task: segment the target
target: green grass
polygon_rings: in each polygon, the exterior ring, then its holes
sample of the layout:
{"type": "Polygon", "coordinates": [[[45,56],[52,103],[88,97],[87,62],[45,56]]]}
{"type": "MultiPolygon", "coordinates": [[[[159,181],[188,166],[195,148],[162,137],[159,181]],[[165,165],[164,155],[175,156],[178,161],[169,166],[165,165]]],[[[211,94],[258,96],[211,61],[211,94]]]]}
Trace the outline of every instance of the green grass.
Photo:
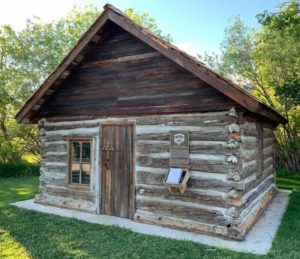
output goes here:
{"type": "Polygon", "coordinates": [[[0,161],[0,177],[15,177],[34,176],[38,176],[39,174],[39,170],[40,168],[38,164],[35,164],[24,161],[19,161],[21,162],[11,163],[1,163],[0,161]]]}
{"type": "Polygon", "coordinates": [[[277,184],[280,188],[288,189],[296,192],[300,192],[300,173],[293,173],[283,170],[278,170],[277,172],[277,176],[276,180],[277,184]]]}
{"type": "MultiPolygon", "coordinates": [[[[11,202],[32,198],[37,191],[38,177],[24,177],[22,178],[0,178],[0,258],[244,258],[300,258],[300,193],[298,188],[291,194],[291,200],[278,233],[274,242],[272,251],[266,256],[257,256],[249,254],[236,253],[228,250],[218,249],[186,241],[179,241],[134,233],[128,230],[112,226],[96,225],[71,219],[26,210],[7,205],[11,202]]],[[[279,183],[280,187],[300,186],[300,179],[296,177],[292,182],[285,182],[291,180],[280,178],[279,183]]]]}

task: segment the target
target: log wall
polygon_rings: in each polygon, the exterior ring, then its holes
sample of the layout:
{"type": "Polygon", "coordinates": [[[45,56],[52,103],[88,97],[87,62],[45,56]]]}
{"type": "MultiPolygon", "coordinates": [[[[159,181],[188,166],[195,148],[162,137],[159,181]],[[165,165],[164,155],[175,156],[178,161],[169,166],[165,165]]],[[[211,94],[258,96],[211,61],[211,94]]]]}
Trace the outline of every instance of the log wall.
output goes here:
{"type": "Polygon", "coordinates": [[[275,185],[272,154],[274,139],[273,131],[265,125],[248,121],[246,117],[233,110],[221,112],[132,117],[116,117],[79,121],[56,121],[50,118],[40,120],[41,136],[43,154],[40,182],[40,195],[35,199],[41,203],[99,213],[100,203],[100,180],[101,170],[99,166],[101,154],[100,146],[101,122],[114,121],[126,121],[135,122],[135,159],[136,211],[133,219],[137,221],[197,232],[204,232],[236,239],[243,239],[249,229],[261,213],[274,194],[275,190],[275,185]],[[191,175],[186,192],[182,194],[177,193],[169,194],[163,180],[168,171],[170,160],[170,134],[172,130],[179,131],[189,131],[190,151],[189,155],[191,175]],[[92,137],[92,166],[90,190],[76,190],[68,188],[67,183],[67,137],[92,137]]]}

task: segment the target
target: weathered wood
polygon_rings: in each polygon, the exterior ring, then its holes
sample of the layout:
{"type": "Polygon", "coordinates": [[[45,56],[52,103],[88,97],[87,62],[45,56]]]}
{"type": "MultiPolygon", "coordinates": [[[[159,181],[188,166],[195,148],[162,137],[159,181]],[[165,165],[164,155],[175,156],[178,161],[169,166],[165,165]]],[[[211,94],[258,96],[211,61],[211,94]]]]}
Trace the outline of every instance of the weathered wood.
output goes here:
{"type": "Polygon", "coordinates": [[[242,178],[245,178],[253,174],[256,174],[257,170],[257,163],[256,158],[255,160],[247,161],[248,162],[243,162],[243,164],[241,170],[241,174],[242,178]]]}
{"type": "MultiPolygon", "coordinates": [[[[210,174],[211,178],[207,178],[207,174],[202,173],[203,177],[198,177],[202,174],[201,173],[194,175],[196,174],[192,171],[191,170],[191,175],[189,180],[187,184],[189,188],[199,188],[206,189],[215,188],[219,188],[220,191],[227,191],[231,189],[232,188],[243,189],[243,183],[235,182],[230,182],[224,181],[221,179],[217,177],[213,178],[215,174],[210,174]]],[[[163,181],[166,175],[166,173],[152,173],[140,171],[139,170],[136,174],[136,180],[137,184],[145,184],[159,186],[163,186],[163,181]]]]}
{"type": "Polygon", "coordinates": [[[203,206],[193,203],[184,202],[180,201],[173,201],[169,200],[167,201],[163,199],[155,198],[142,197],[138,195],[136,203],[137,203],[137,209],[153,212],[160,214],[163,216],[175,216],[182,219],[186,218],[194,220],[198,220],[200,217],[202,222],[207,223],[221,225],[226,225],[228,219],[224,215],[224,209],[216,208],[218,207],[203,206]]]}
{"type": "Polygon", "coordinates": [[[67,152],[67,142],[65,141],[59,141],[57,142],[46,142],[42,143],[42,151],[46,153],[51,152],[67,152]]]}
{"type": "Polygon", "coordinates": [[[158,186],[146,184],[147,185],[137,185],[137,193],[141,196],[153,197],[162,198],[166,200],[177,200],[190,202],[207,205],[211,205],[219,207],[227,207],[225,199],[226,194],[225,192],[221,192],[209,190],[204,190],[192,188],[187,189],[182,195],[178,192],[173,192],[171,195],[164,186],[158,186]]]}
{"type": "MultiPolygon", "coordinates": [[[[250,229],[255,223],[259,218],[259,217],[264,211],[267,206],[276,194],[276,188],[271,188],[264,196],[257,200],[257,201],[256,205],[248,215],[247,217],[243,219],[243,221],[240,225],[236,226],[231,226],[230,230],[231,229],[236,232],[236,238],[240,240],[244,239],[244,238],[250,229]]],[[[228,235],[232,235],[229,230],[228,235]]]]}
{"type": "Polygon", "coordinates": [[[45,162],[67,162],[67,152],[46,152],[43,154],[43,158],[45,162]]]}
{"type": "MultiPolygon", "coordinates": [[[[79,137],[98,136],[101,127],[120,127],[130,124],[136,124],[137,137],[135,141],[136,157],[136,172],[137,210],[146,213],[153,213],[161,218],[173,218],[184,226],[183,221],[196,221],[201,225],[221,226],[226,230],[226,236],[232,238],[244,236],[245,227],[239,227],[254,209],[256,200],[264,197],[266,191],[273,188],[274,181],[271,151],[273,147],[272,137],[263,138],[264,144],[264,170],[260,178],[257,178],[257,144],[258,138],[252,131],[255,123],[249,123],[243,128],[242,117],[226,120],[228,112],[213,114],[198,114],[193,118],[193,114],[181,115],[146,116],[138,117],[132,116],[94,119],[85,121],[74,121],[57,122],[45,120],[41,126],[43,133],[42,141],[44,149],[41,171],[41,182],[40,189],[42,193],[60,198],[65,198],[90,202],[96,204],[97,193],[86,191],[69,190],[66,186],[66,144],[68,139],[79,137]],[[191,173],[186,191],[182,195],[178,192],[169,193],[163,181],[173,160],[178,164],[181,160],[185,162],[188,157],[191,173]],[[170,130],[176,131],[188,130],[190,134],[190,149],[184,151],[170,148],[170,130]],[[231,139],[228,132],[242,131],[240,140],[231,139]],[[217,213],[211,208],[217,208],[217,213]],[[241,124],[235,125],[238,120],[241,124]],[[181,123],[176,123],[177,119],[181,123]]],[[[119,198],[115,199],[114,195],[106,195],[105,190],[111,194],[122,189],[120,184],[112,184],[116,176],[111,171],[110,180],[103,180],[100,188],[102,193],[98,199],[99,205],[106,206],[105,213],[110,214],[117,213],[119,198]]],[[[101,148],[105,148],[105,141],[111,138],[118,142],[121,138],[115,138],[111,129],[100,142],[101,148]]],[[[105,154],[102,150],[101,160],[105,162],[105,154]]],[[[99,171],[103,172],[105,163],[102,162],[102,167],[99,171]]],[[[153,222],[160,221],[157,217],[153,222]]],[[[103,173],[102,177],[110,175],[103,173]]],[[[92,174],[92,180],[96,175],[92,174]]],[[[93,172],[97,171],[95,166],[93,172]]]]}
{"type": "MultiPolygon", "coordinates": [[[[61,84],[63,79],[72,77],[68,74],[78,72],[78,68],[82,65],[81,60],[85,60],[85,63],[118,58],[143,54],[157,51],[181,69],[212,86],[214,91],[222,97],[216,107],[227,105],[229,100],[247,109],[251,112],[259,114],[268,121],[269,117],[275,124],[281,122],[286,123],[285,119],[262,103],[258,101],[241,88],[204,66],[196,60],[167,43],[160,40],[147,32],[118,11],[113,8],[107,8],[103,13],[82,37],[77,44],[42,85],[38,91],[31,97],[27,104],[17,115],[18,122],[24,119],[33,119],[34,112],[31,108],[38,103],[41,99],[45,98],[46,94],[51,87],[54,88],[59,84],[61,84]],[[224,101],[224,97],[228,100],[224,101]]],[[[214,99],[218,98],[214,95],[214,99]]]]}
{"type": "Polygon", "coordinates": [[[124,57],[120,57],[111,59],[107,59],[98,61],[90,62],[83,64],[82,67],[89,67],[97,65],[103,66],[112,65],[117,65],[122,62],[129,62],[138,61],[142,59],[147,59],[157,57],[161,55],[160,53],[156,52],[149,52],[149,53],[134,55],[124,57]]]}
{"type": "Polygon", "coordinates": [[[96,208],[94,203],[93,202],[78,200],[65,197],[58,196],[54,196],[47,194],[42,194],[37,196],[36,195],[35,202],[37,203],[64,208],[81,211],[84,212],[94,213],[96,212],[96,208]]]}
{"type": "Polygon", "coordinates": [[[264,129],[262,124],[261,123],[257,123],[257,178],[259,178],[263,172],[264,168],[264,157],[263,150],[264,148],[263,143],[264,129]]]}
{"type": "Polygon", "coordinates": [[[94,194],[89,191],[85,191],[76,189],[72,189],[63,187],[59,187],[49,185],[45,187],[45,193],[47,193],[52,196],[63,197],[70,198],[75,200],[79,200],[88,201],[93,203],[95,202],[95,198],[94,194]]]}
{"type": "Polygon", "coordinates": [[[250,149],[252,150],[246,149],[241,149],[240,152],[242,161],[244,162],[242,163],[248,162],[254,160],[256,160],[258,155],[257,151],[255,150],[257,149],[250,149]]]}
{"type": "Polygon", "coordinates": [[[244,135],[249,136],[257,136],[257,125],[255,123],[251,122],[245,122],[241,124],[240,123],[241,131],[242,131],[244,135]]]}
{"type": "Polygon", "coordinates": [[[271,157],[266,158],[263,162],[264,164],[264,168],[269,168],[271,164],[272,166],[274,163],[274,158],[270,156],[271,157]]]}
{"type": "Polygon", "coordinates": [[[146,211],[141,210],[137,210],[134,219],[139,222],[144,223],[158,225],[166,227],[174,228],[182,230],[195,232],[200,233],[207,233],[219,236],[227,236],[227,228],[222,226],[212,225],[207,224],[199,222],[199,221],[184,219],[178,219],[177,217],[163,216],[158,213],[153,213],[146,211]]]}
{"type": "MultiPolygon", "coordinates": [[[[235,104],[200,80],[186,72],[182,68],[163,57],[157,57],[154,59],[140,59],[138,63],[134,62],[119,62],[117,67],[108,66],[99,68],[96,63],[89,63],[91,59],[100,58],[101,62],[113,55],[123,55],[115,58],[119,59],[124,57],[123,50],[129,53],[133,53],[138,49],[145,52],[137,55],[148,55],[150,48],[144,48],[145,44],[136,40],[130,34],[122,33],[127,37],[128,45],[124,48],[124,42],[115,44],[115,51],[108,37],[102,44],[100,48],[99,55],[95,53],[95,48],[93,55],[87,58],[85,62],[88,62],[88,68],[83,64],[76,69],[76,74],[72,72],[65,82],[65,88],[68,97],[66,100],[64,91],[59,88],[52,96],[51,100],[41,108],[41,116],[48,114],[56,115],[76,114],[77,116],[84,115],[103,114],[105,107],[105,115],[141,114],[166,113],[182,112],[182,109],[192,111],[201,110],[205,111],[214,110],[229,110],[235,104]],[[200,94],[206,98],[201,102],[196,101],[200,94]],[[109,48],[103,49],[103,44],[107,41],[109,48]],[[72,106],[69,100],[73,102],[76,101],[76,106],[72,106]],[[81,106],[85,105],[84,114],[82,112],[81,106]],[[107,90],[115,87],[115,91],[107,90]],[[133,98],[130,102],[125,98],[133,98]],[[112,110],[106,108],[115,106],[112,110]],[[84,84],[84,91],[81,90],[84,84]],[[159,109],[154,107],[159,105],[159,109]],[[179,108],[182,102],[181,110],[179,108]],[[51,105],[55,102],[55,106],[51,105]],[[215,100],[210,101],[210,98],[215,100]],[[212,108],[216,106],[219,108],[212,108]]],[[[118,37],[120,31],[116,29],[118,32],[110,37],[118,37]]]]}
{"type": "Polygon", "coordinates": [[[270,178],[267,178],[263,181],[257,186],[251,190],[247,193],[243,195],[240,206],[238,208],[239,214],[248,207],[252,205],[250,204],[253,203],[255,199],[256,199],[267,190],[274,187],[275,179],[272,177],[268,177],[270,178]]]}
{"type": "Polygon", "coordinates": [[[133,175],[133,129],[132,125],[108,125],[102,125],[102,166],[101,170],[102,174],[101,181],[101,187],[102,191],[101,200],[101,213],[120,217],[133,218],[135,208],[134,207],[134,189],[135,191],[133,175]]]}

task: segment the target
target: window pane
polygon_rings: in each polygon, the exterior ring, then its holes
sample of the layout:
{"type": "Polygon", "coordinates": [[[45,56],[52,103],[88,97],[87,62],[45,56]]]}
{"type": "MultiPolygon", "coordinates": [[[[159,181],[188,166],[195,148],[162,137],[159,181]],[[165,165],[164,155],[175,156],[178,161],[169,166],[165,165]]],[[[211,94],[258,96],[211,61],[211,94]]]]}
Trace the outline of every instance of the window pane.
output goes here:
{"type": "Polygon", "coordinates": [[[80,143],[78,142],[72,142],[72,161],[75,162],[80,162],[80,143]]]}
{"type": "Polygon", "coordinates": [[[71,183],[80,183],[80,164],[72,163],[71,172],[71,183]]]}
{"type": "Polygon", "coordinates": [[[82,164],[82,184],[89,184],[90,182],[90,164],[82,164]]]}
{"type": "Polygon", "coordinates": [[[84,142],[86,143],[82,143],[82,162],[90,162],[90,143],[84,142]]]}

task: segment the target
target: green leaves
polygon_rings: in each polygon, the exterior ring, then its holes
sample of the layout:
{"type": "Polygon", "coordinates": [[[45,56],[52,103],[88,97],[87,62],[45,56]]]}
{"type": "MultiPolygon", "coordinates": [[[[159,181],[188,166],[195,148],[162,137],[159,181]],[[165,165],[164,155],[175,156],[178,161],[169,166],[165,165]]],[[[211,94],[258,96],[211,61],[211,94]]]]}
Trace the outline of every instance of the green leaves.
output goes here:
{"type": "MultiPolygon", "coordinates": [[[[96,19],[100,12],[96,6],[92,5],[88,5],[82,8],[75,6],[65,17],[50,23],[44,23],[39,17],[35,17],[28,19],[25,27],[22,31],[16,31],[9,25],[0,25],[0,134],[0,160],[5,162],[14,160],[19,160],[27,155],[34,156],[35,159],[39,159],[39,150],[40,152],[37,127],[30,125],[20,125],[13,119],[14,115],[21,107],[26,100],[38,86],[63,58],[76,43],[81,36],[96,19]]],[[[163,34],[149,14],[136,12],[132,8],[125,11],[128,16],[141,25],[158,36],[168,41],[172,40],[170,35],[163,34]]]]}
{"type": "Polygon", "coordinates": [[[138,24],[145,28],[154,34],[158,37],[170,43],[173,41],[173,40],[170,34],[163,34],[163,33],[158,27],[154,19],[150,17],[149,13],[145,12],[144,13],[136,12],[131,8],[129,8],[124,11],[127,16],[138,24]]]}
{"type": "Polygon", "coordinates": [[[246,27],[238,16],[226,30],[224,39],[221,46],[222,55],[206,55],[203,57],[198,57],[223,74],[244,86],[248,90],[271,106],[275,108],[285,116],[289,122],[287,126],[279,128],[277,134],[278,145],[277,150],[279,155],[277,161],[280,165],[284,165],[291,170],[299,170],[300,166],[299,158],[300,154],[299,140],[300,110],[299,104],[300,94],[300,17],[299,2],[295,0],[286,1],[279,6],[278,12],[272,13],[265,11],[261,14],[257,15],[258,20],[262,25],[260,29],[254,30],[246,27]]]}

